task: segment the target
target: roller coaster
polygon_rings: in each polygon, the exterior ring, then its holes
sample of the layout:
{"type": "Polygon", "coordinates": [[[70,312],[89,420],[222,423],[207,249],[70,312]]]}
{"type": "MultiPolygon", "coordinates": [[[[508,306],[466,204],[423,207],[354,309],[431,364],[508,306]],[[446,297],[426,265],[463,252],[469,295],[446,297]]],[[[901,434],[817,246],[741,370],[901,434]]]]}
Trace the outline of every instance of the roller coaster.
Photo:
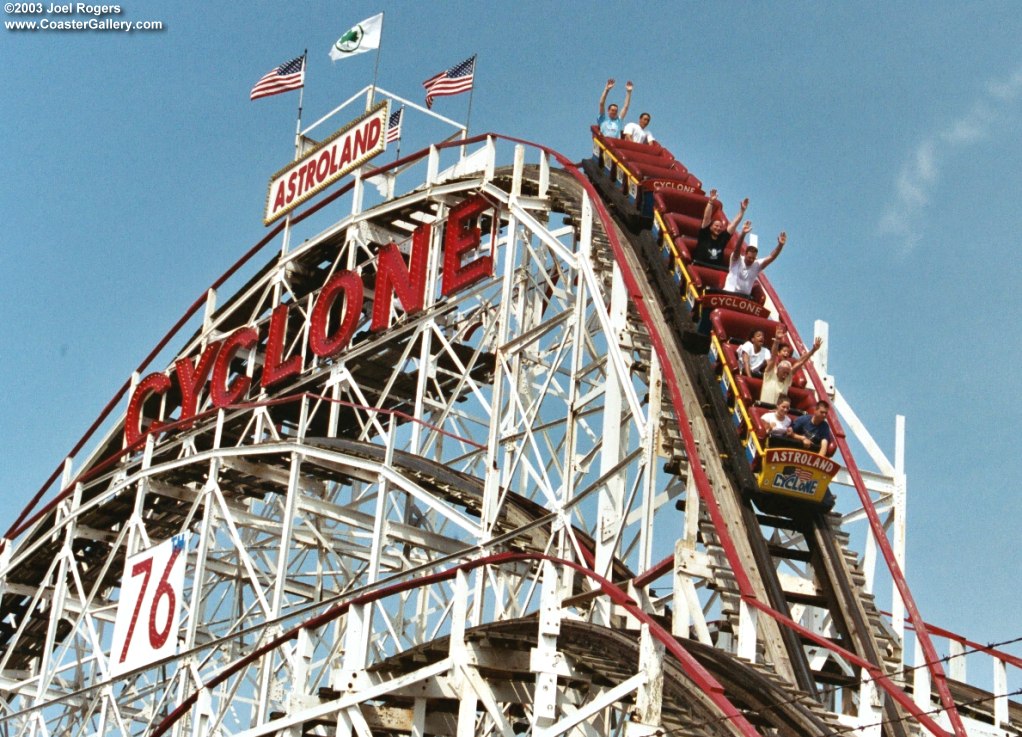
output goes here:
{"type": "Polygon", "coordinates": [[[1022,706],[1011,699],[1022,659],[925,622],[903,576],[905,479],[901,444],[890,462],[826,373],[826,349],[805,365],[790,388],[796,413],[823,397],[832,404],[833,457],[792,449],[798,458],[771,456],[756,383],[739,372],[734,349],[752,327],[782,328],[799,354],[807,349],[775,290],[763,275],[748,298],[719,293],[721,274],[692,260],[693,229],[708,200],[701,181],[664,148],[610,141],[593,131],[593,156],[578,164],[541,145],[496,134],[458,137],[377,167],[372,161],[275,225],[200,298],[153,350],[4,536],[0,562],[0,736],[43,735],[563,735],[1018,735],[1022,706]],[[826,487],[769,483],[814,465],[825,467],[837,508],[822,502],[826,487]],[[877,470],[861,470],[851,450],[853,437],[877,470]],[[226,284],[262,261],[227,299],[226,284]],[[181,344],[164,366],[155,363],[172,340],[181,344]]]}

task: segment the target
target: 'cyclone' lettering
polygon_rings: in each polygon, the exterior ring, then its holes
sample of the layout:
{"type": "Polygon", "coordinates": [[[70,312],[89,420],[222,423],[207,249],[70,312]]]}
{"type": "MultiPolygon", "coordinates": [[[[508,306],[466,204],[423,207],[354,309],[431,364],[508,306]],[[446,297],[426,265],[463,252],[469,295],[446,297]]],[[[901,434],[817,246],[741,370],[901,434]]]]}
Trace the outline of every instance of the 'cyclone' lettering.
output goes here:
{"type": "Polygon", "coordinates": [[[786,475],[779,473],[773,478],[773,485],[775,488],[782,489],[809,496],[815,496],[818,486],[818,480],[801,481],[796,475],[786,475]]]}

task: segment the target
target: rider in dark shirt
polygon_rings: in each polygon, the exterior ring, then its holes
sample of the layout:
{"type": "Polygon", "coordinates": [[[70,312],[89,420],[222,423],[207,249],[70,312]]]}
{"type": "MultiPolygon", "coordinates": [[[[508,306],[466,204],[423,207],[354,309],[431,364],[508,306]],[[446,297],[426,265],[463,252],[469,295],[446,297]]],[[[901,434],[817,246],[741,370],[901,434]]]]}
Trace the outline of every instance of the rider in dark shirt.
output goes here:
{"type": "Polygon", "coordinates": [[[800,417],[792,423],[792,438],[802,443],[804,447],[825,456],[834,440],[827,418],[829,411],[829,406],[826,402],[821,400],[816,405],[813,414],[807,414],[800,417]]]}
{"type": "Polygon", "coordinates": [[[695,249],[692,255],[694,261],[698,263],[716,268],[725,269],[729,266],[725,253],[727,246],[743,218],[749,202],[748,197],[742,201],[738,215],[725,225],[725,220],[713,217],[713,211],[717,202],[717,193],[716,189],[711,189],[699,232],[695,249]]]}

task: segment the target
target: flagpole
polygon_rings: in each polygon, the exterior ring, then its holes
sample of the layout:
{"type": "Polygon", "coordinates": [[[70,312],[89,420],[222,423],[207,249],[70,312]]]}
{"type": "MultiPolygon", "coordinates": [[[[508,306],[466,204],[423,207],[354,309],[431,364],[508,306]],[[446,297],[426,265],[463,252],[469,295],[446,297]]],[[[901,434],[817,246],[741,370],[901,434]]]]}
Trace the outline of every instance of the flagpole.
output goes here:
{"type": "Polygon", "coordinates": [[[374,67],[373,79],[367,102],[366,110],[367,112],[371,109],[374,102],[374,98],[378,75],[378,71],[382,45],[382,29],[384,17],[384,12],[381,12],[380,29],[380,35],[374,67]]]}
{"type": "Polygon", "coordinates": [[[470,95],[468,105],[468,109],[464,135],[467,139],[470,123],[473,97],[474,95],[474,83],[476,68],[477,55],[475,55],[473,63],[473,81],[472,86],[470,89],[470,95]]]}
{"type": "Polygon", "coordinates": [[[307,59],[307,48],[303,54],[303,74],[302,85],[299,96],[295,138],[295,161],[298,157],[300,148],[301,122],[303,106],[304,86],[304,72],[306,71],[307,59]]]}
{"type": "MultiPolygon", "coordinates": [[[[300,157],[301,145],[301,123],[305,82],[305,76],[307,61],[307,49],[303,52],[302,73],[302,86],[300,90],[298,105],[294,145],[295,151],[293,160],[297,161],[300,157]]],[[[282,240],[282,245],[281,256],[286,255],[289,249],[291,212],[288,212],[285,218],[282,240]]]]}
{"type": "MultiPolygon", "coordinates": [[[[473,56],[472,70],[473,78],[472,86],[469,91],[470,92],[467,115],[465,126],[462,132],[462,141],[467,140],[471,117],[472,104],[474,93],[475,81],[474,83],[476,68],[477,54],[473,56]]],[[[465,155],[465,147],[463,144],[460,148],[460,155],[463,159],[465,155]]]]}
{"type": "Polygon", "coordinates": [[[403,135],[403,115],[404,105],[400,108],[402,112],[400,122],[402,126],[402,136],[398,136],[395,158],[396,162],[400,157],[401,144],[403,135]]]}

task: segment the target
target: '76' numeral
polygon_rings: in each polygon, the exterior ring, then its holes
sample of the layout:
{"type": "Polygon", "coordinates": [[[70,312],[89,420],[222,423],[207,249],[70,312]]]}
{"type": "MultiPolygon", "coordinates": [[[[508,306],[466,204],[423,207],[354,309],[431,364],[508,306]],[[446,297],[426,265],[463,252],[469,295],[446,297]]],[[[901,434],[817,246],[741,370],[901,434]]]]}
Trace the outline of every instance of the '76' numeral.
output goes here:
{"type": "MultiPolygon", "coordinates": [[[[176,603],[176,598],[173,588],[167,579],[182,548],[175,545],[164,570],[158,582],[150,611],[148,631],[150,645],[155,649],[161,648],[165,643],[169,635],[176,603]],[[161,630],[156,620],[160,601],[167,597],[166,617],[161,630]]],[[[118,662],[125,661],[133,635],[141,607],[147,591],[152,571],[153,557],[135,563],[131,570],[132,578],[144,573],[141,591],[137,598],[123,647],[118,662]]]]}

